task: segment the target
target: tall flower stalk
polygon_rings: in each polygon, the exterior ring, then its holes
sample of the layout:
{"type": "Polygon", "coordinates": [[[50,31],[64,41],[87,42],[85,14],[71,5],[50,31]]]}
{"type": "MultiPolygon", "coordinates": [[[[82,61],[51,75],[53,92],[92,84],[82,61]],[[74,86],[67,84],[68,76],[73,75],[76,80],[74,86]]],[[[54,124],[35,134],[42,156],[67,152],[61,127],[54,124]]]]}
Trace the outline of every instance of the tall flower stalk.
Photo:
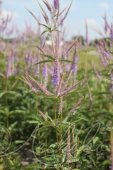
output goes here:
{"type": "MultiPolygon", "coordinates": [[[[70,47],[69,46],[65,52],[63,60],[61,60],[60,51],[61,53],[61,34],[59,30],[57,29],[61,26],[62,28],[62,24],[66,18],[68,14],[71,7],[73,1],[72,1],[67,10],[64,16],[61,20],[59,15],[62,15],[66,9],[66,8],[62,11],[60,13],[60,4],[59,0],[54,0],[54,4],[53,5],[46,0],[43,0],[43,1],[50,13],[52,17],[51,21],[43,8],[38,0],[39,5],[41,9],[41,11],[46,23],[46,25],[42,24],[37,18],[34,14],[27,9],[34,18],[38,23],[39,25],[44,27],[46,29],[45,30],[42,34],[42,35],[48,32],[50,33],[51,39],[52,44],[51,53],[48,55],[46,50],[42,49],[43,47],[44,49],[44,43],[43,38],[42,36],[41,47],[36,46],[40,52],[40,55],[42,55],[44,59],[36,64],[40,64],[43,63],[42,73],[42,77],[43,79],[48,76],[48,82],[49,80],[49,73],[51,68],[49,67],[49,63],[47,67],[47,62],[50,62],[53,64],[52,67],[53,74],[52,75],[52,84],[53,92],[49,91],[47,86],[42,82],[43,83],[40,83],[32,77],[30,76],[22,77],[23,81],[31,88],[33,92],[38,93],[38,92],[44,95],[44,113],[38,109],[40,116],[45,120],[45,124],[46,123],[50,121],[55,128],[56,132],[56,138],[58,146],[60,159],[61,160],[61,164],[60,168],[63,169],[62,150],[62,141],[63,131],[62,127],[60,129],[60,123],[62,126],[63,119],[63,100],[65,96],[74,91],[76,87],[80,85],[83,80],[80,81],[76,83],[75,79],[75,75],[73,78],[74,78],[74,82],[70,88],[69,84],[72,74],[76,75],[77,73],[77,56],[78,58],[77,51],[77,39],[72,43],[70,47]],[[45,103],[45,98],[52,98],[50,99],[54,100],[54,123],[53,121],[50,117],[46,117],[45,112],[46,108],[45,103]],[[67,56],[73,48],[75,45],[75,49],[73,57],[73,61],[71,61],[72,64],[70,70],[67,76],[64,69],[66,68],[61,69],[62,64],[59,63],[62,62],[67,62],[71,63],[67,60],[65,56],[67,56]],[[57,100],[59,100],[59,109],[57,112],[57,100]],[[68,77],[66,79],[64,82],[65,75],[66,76],[68,77]],[[57,125],[60,121],[59,128],[58,125],[57,125]],[[48,60],[45,59],[47,58],[48,60]]],[[[70,155],[71,154],[70,147],[70,122],[68,122],[68,131],[67,150],[67,154],[68,170],[69,168],[69,163],[71,158],[70,155]]],[[[83,97],[79,99],[79,100],[71,110],[71,112],[67,114],[67,118],[68,117],[73,113],[76,108],[81,102],[83,98],[83,97]]],[[[45,143],[47,147],[47,139],[45,139],[45,143]]],[[[46,157],[46,153],[45,151],[45,155],[46,157]]]]}

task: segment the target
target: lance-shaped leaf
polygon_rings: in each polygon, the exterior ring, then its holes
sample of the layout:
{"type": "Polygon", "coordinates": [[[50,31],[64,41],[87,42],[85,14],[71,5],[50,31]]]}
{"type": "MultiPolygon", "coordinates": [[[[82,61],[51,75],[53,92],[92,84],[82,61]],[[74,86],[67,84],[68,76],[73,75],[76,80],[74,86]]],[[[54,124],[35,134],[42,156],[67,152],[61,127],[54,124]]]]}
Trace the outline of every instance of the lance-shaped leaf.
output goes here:
{"type": "Polygon", "coordinates": [[[54,61],[55,60],[52,56],[45,54],[41,54],[41,55],[46,57],[54,61]]]}
{"type": "Polygon", "coordinates": [[[72,63],[73,63],[73,61],[67,60],[58,60],[61,62],[72,63]]]}
{"type": "Polygon", "coordinates": [[[47,32],[49,31],[47,30],[46,30],[42,32],[41,35],[41,36],[47,32]]]}
{"type": "Polygon", "coordinates": [[[33,64],[35,65],[44,63],[43,64],[45,63],[52,62],[54,61],[52,60],[44,60],[42,61],[41,61],[37,63],[33,64]]]}

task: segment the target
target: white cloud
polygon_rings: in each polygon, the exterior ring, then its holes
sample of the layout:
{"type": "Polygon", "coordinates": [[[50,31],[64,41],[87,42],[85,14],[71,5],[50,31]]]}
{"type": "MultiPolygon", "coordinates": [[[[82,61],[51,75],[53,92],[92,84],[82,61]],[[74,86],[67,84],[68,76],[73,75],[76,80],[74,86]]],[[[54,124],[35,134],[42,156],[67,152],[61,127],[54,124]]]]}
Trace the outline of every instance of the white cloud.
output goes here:
{"type": "Polygon", "coordinates": [[[97,26],[98,24],[95,19],[86,19],[88,25],[93,26],[97,26]]]}
{"type": "Polygon", "coordinates": [[[3,10],[2,13],[2,17],[7,18],[7,14],[9,17],[13,16],[13,18],[18,18],[19,16],[20,15],[16,12],[9,11],[5,10],[3,10]]]}
{"type": "Polygon", "coordinates": [[[101,2],[100,4],[99,2],[99,6],[107,9],[109,8],[109,4],[105,2],[101,2]]]}

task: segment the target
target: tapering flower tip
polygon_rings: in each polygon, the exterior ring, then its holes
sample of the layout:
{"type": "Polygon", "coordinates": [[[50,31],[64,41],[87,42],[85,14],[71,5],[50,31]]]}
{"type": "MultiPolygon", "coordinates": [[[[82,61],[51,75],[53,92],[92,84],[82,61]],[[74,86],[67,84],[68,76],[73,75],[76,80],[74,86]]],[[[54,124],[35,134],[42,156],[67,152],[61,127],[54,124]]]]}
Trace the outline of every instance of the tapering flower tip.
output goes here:
{"type": "Polygon", "coordinates": [[[45,13],[41,11],[42,14],[47,24],[49,24],[49,19],[46,13],[45,13]]]}
{"type": "Polygon", "coordinates": [[[77,53],[76,48],[74,54],[73,59],[73,63],[71,68],[72,72],[76,75],[77,71],[77,53]]]}
{"type": "Polygon", "coordinates": [[[42,78],[47,77],[47,64],[46,62],[43,66],[42,77],[44,77],[42,78]]]}
{"type": "Polygon", "coordinates": [[[45,41],[45,37],[46,36],[42,35],[40,45],[42,47],[44,47],[45,41]]]}
{"type": "Polygon", "coordinates": [[[48,1],[47,0],[43,0],[43,1],[50,12],[52,11],[51,7],[48,1]]]}
{"type": "MultiPolygon", "coordinates": [[[[104,26],[105,32],[106,34],[108,30],[108,27],[105,21],[105,28],[104,26]]],[[[107,22],[107,18],[105,13],[105,19],[107,22]]]]}
{"type": "Polygon", "coordinates": [[[3,0],[0,0],[0,4],[1,6],[3,2],[1,1],[3,0]]]}
{"type": "Polygon", "coordinates": [[[85,21],[86,25],[86,36],[85,40],[86,44],[89,44],[89,40],[88,33],[87,21],[85,21]]]}
{"type": "Polygon", "coordinates": [[[113,42],[113,23],[111,23],[111,27],[110,34],[110,41],[113,42]]]}
{"type": "Polygon", "coordinates": [[[59,2],[57,1],[59,0],[54,0],[54,8],[57,9],[58,9],[59,2]]]}
{"type": "Polygon", "coordinates": [[[38,111],[42,117],[46,120],[47,120],[47,118],[44,114],[43,112],[38,109],[38,111]]]}

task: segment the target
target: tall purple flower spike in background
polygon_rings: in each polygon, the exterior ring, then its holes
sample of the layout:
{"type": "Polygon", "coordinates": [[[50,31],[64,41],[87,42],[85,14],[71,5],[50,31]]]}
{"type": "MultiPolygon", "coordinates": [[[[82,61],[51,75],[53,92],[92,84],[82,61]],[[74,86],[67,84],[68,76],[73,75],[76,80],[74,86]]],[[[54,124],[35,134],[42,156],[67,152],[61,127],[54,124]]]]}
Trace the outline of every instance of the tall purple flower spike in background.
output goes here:
{"type": "Polygon", "coordinates": [[[111,23],[111,27],[110,34],[110,41],[113,42],[113,23],[111,23]]]}
{"type": "Polygon", "coordinates": [[[45,77],[47,77],[47,63],[45,63],[43,67],[42,75],[43,79],[45,77]]]}
{"type": "MultiPolygon", "coordinates": [[[[105,21],[105,26],[104,30],[105,28],[105,33],[107,33],[108,29],[108,27],[105,21]]],[[[105,13],[105,18],[107,22],[107,18],[105,13]]]]}
{"type": "Polygon", "coordinates": [[[41,38],[40,46],[43,47],[45,43],[45,36],[43,34],[41,38]]]}
{"type": "Polygon", "coordinates": [[[8,58],[7,64],[7,68],[6,73],[7,77],[11,76],[12,75],[11,64],[12,52],[10,52],[10,54],[8,58]]]}
{"type": "Polygon", "coordinates": [[[87,45],[89,44],[89,40],[88,33],[87,21],[85,21],[86,27],[86,37],[85,41],[87,45]]]}
{"type": "Polygon", "coordinates": [[[0,0],[0,5],[3,3],[2,0],[0,0]]]}
{"type": "Polygon", "coordinates": [[[73,73],[76,75],[77,71],[77,53],[76,48],[75,46],[75,50],[73,58],[73,63],[71,68],[73,73]]]}

